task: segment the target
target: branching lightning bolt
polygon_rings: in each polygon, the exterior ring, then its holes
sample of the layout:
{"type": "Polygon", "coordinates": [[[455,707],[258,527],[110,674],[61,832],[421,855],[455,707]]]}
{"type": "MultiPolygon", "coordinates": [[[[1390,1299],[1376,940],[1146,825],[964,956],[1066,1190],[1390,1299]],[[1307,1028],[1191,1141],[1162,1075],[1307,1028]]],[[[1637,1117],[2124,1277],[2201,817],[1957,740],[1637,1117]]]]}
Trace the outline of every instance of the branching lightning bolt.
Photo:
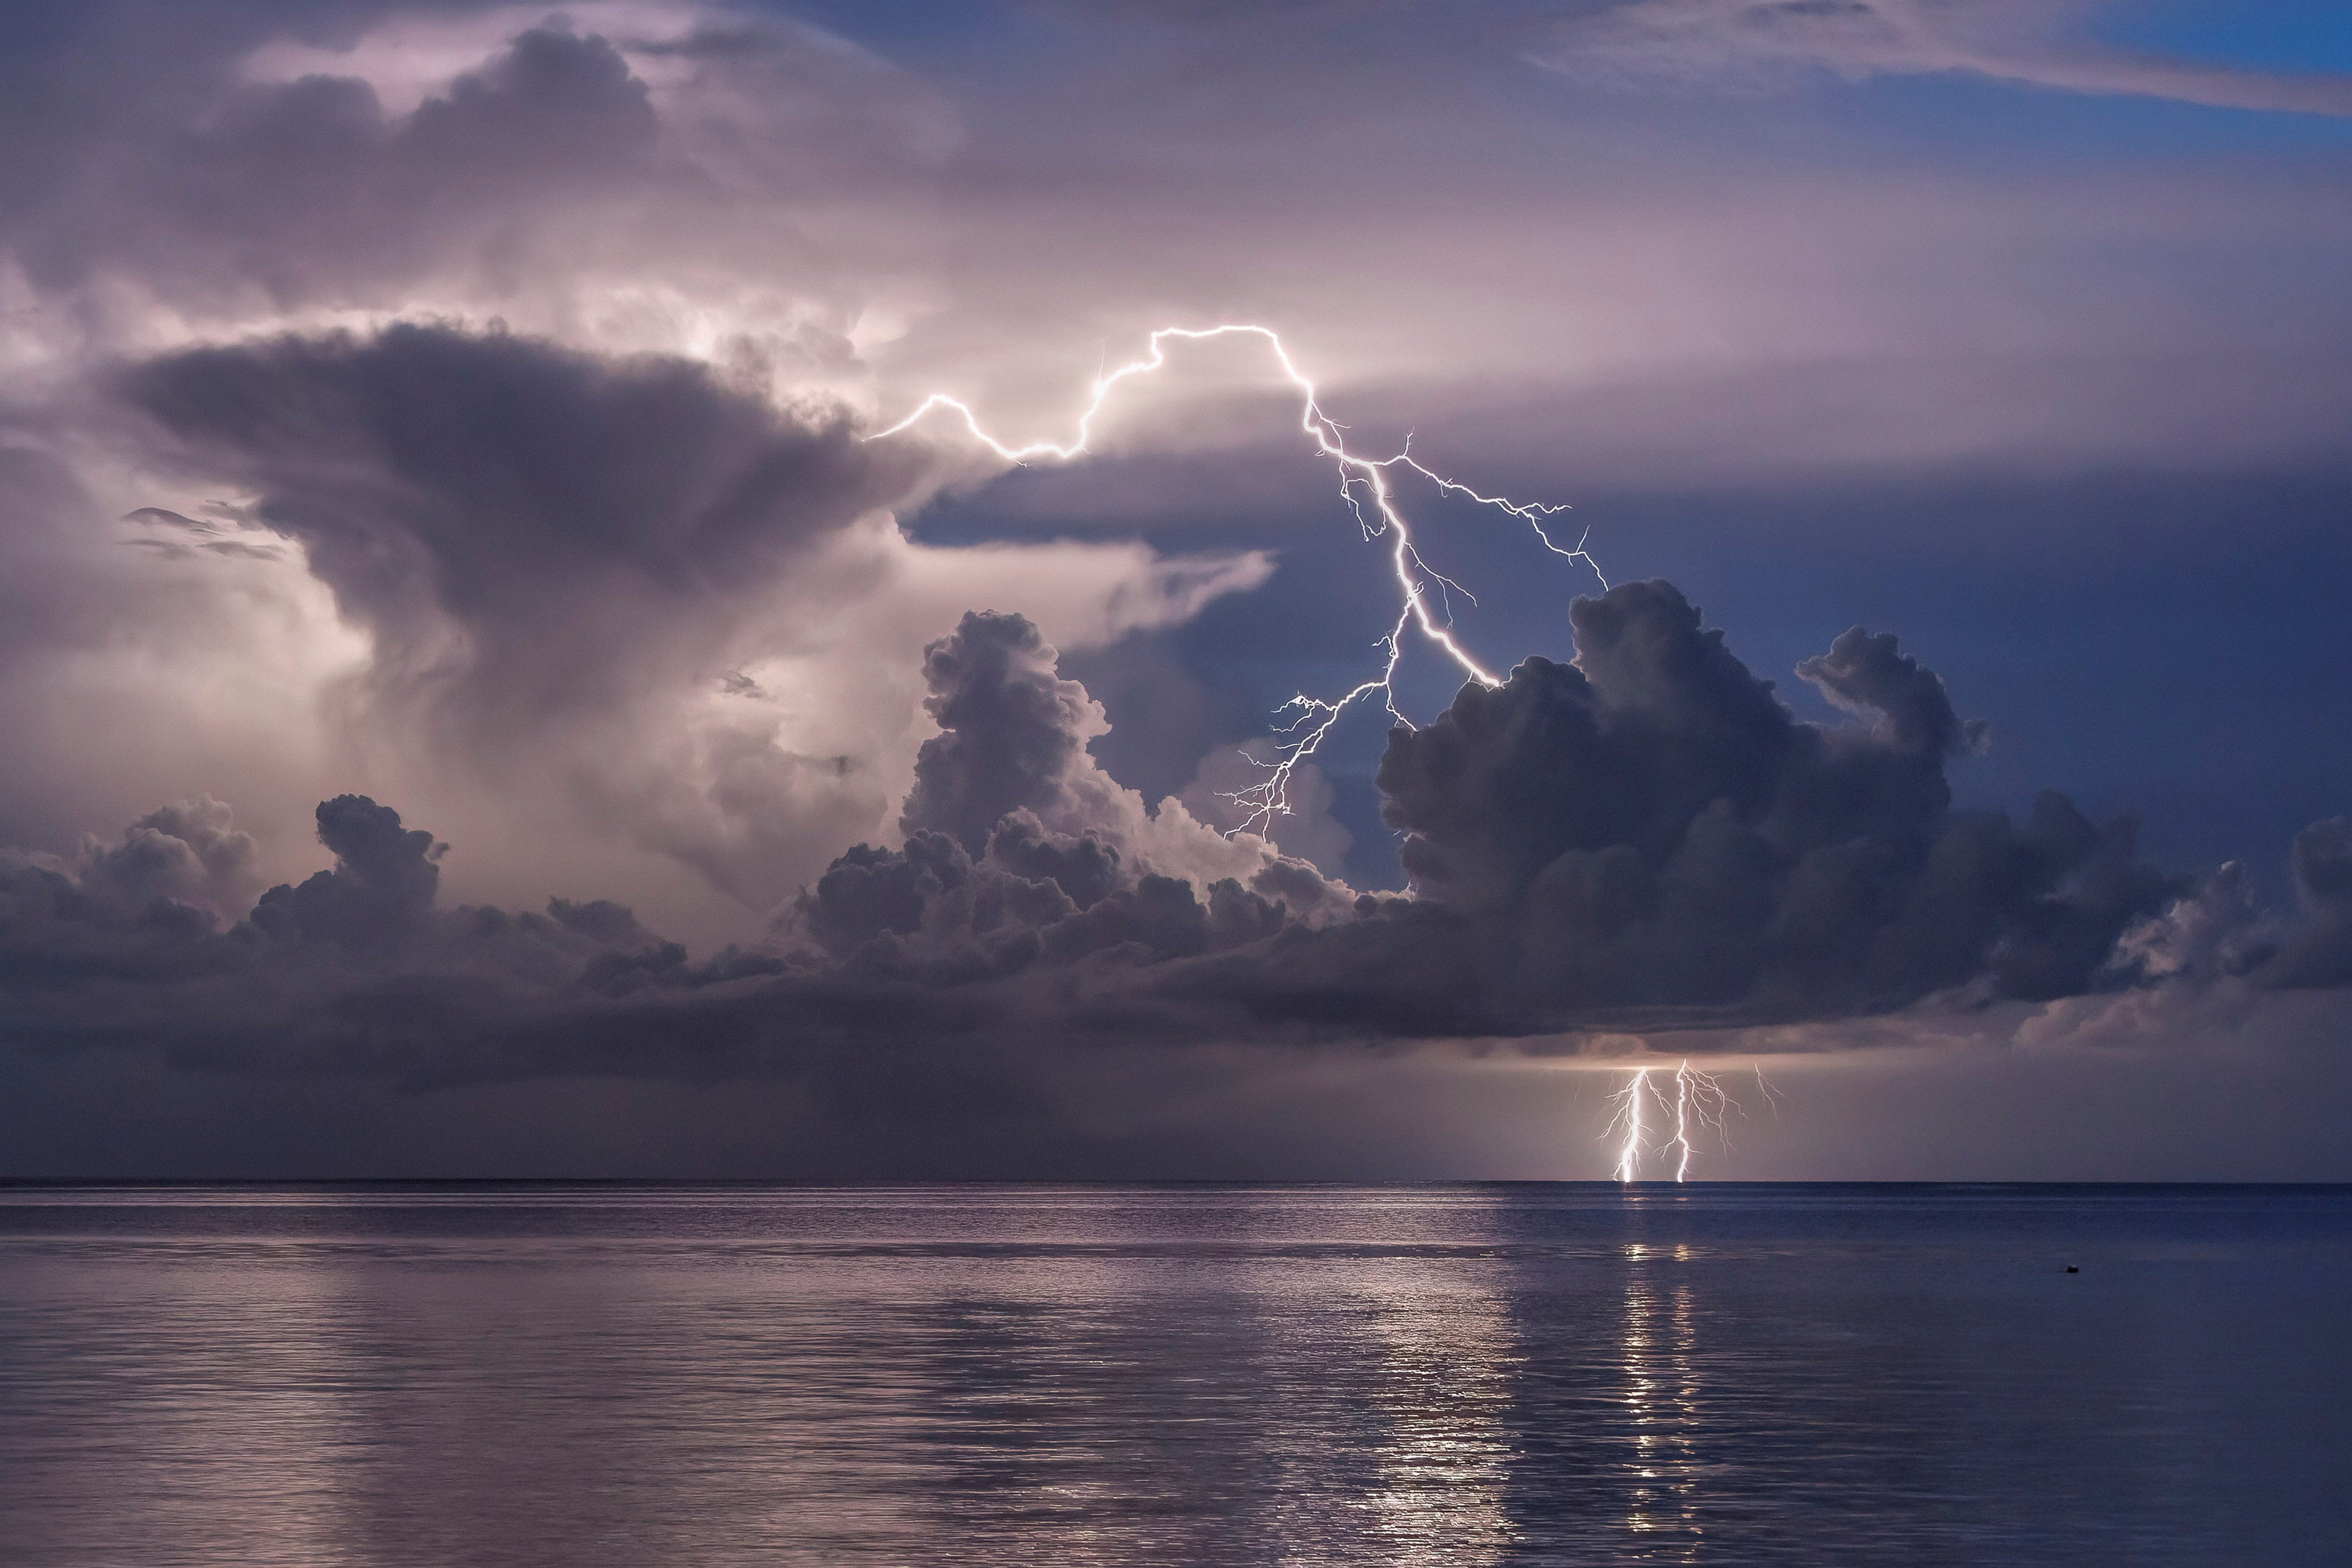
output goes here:
{"type": "Polygon", "coordinates": [[[1391,487],[1391,471],[1402,468],[1417,473],[1445,493],[1498,510],[1528,525],[1548,551],[1591,569],[1604,589],[1609,585],[1585,547],[1589,531],[1570,548],[1555,542],[1545,523],[1569,510],[1567,506],[1518,501],[1486,493],[1430,469],[1404,449],[1389,458],[1366,458],[1349,449],[1342,426],[1323,410],[1315,383],[1299,370],[1276,331],[1258,324],[1230,323],[1203,328],[1165,327],[1150,332],[1145,355],[1097,375],[1070,441],[1009,445],[988,432],[970,405],[945,393],[933,393],[898,422],[867,437],[874,441],[901,434],[937,410],[952,410],[972,438],[1009,463],[1074,460],[1088,453],[1095,422],[1119,384],[1166,367],[1168,343],[1245,336],[1263,340],[1300,401],[1300,428],[1339,469],[1341,495],[1368,541],[1386,535],[1401,598],[1398,619],[1375,645],[1387,650],[1380,673],[1334,699],[1297,694],[1276,711],[1296,716],[1278,727],[1276,760],[1255,759],[1267,773],[1258,784],[1226,796],[1247,814],[1234,832],[1264,831],[1276,816],[1288,815],[1287,785],[1297,766],[1317,752],[1345,710],[1378,691],[1391,719],[1410,729],[1412,721],[1398,708],[1394,684],[1407,631],[1415,628],[1473,679],[1490,688],[1501,683],[1451,635],[1450,595],[1474,595],[1423,561],[1391,487]],[[1435,588],[1444,616],[1433,614],[1428,596],[1435,588]]]}
{"type": "MultiPolygon", "coordinates": [[[[1637,1068],[1625,1086],[1609,1098],[1615,1110],[1603,1139],[1620,1139],[1615,1178],[1622,1184],[1638,1180],[1641,1157],[1651,1150],[1644,1138],[1644,1105],[1654,1098],[1671,1119],[1672,1131],[1657,1147],[1674,1158],[1675,1182],[1686,1182],[1694,1154],[1693,1131],[1712,1131],[1728,1145],[1727,1115],[1745,1112],[1741,1105],[1725,1091],[1717,1077],[1696,1068],[1685,1058],[1674,1072],[1672,1099],[1651,1079],[1651,1068],[1637,1068]]],[[[1772,1094],[1759,1070],[1759,1085],[1769,1097],[1772,1094]]]]}
{"type": "Polygon", "coordinates": [[[1638,1069],[1624,1089],[1610,1098],[1616,1109],[1608,1131],[1612,1135],[1622,1125],[1623,1135],[1615,1177],[1622,1184],[1637,1180],[1643,1139],[1643,1104],[1649,1094],[1648,1068],[1638,1069]]]}

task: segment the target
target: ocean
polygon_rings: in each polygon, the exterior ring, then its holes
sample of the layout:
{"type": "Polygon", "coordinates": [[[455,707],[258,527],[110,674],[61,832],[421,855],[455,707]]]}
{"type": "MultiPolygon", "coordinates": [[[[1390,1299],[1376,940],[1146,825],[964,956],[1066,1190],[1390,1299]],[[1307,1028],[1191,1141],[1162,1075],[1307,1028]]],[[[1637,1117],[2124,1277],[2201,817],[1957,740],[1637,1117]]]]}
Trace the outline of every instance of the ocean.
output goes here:
{"type": "Polygon", "coordinates": [[[0,1186],[0,1563],[13,1565],[601,1565],[1124,1564],[2341,1564],[2352,1562],[2352,1188],[1664,1184],[675,1186],[668,1185],[0,1186]]]}

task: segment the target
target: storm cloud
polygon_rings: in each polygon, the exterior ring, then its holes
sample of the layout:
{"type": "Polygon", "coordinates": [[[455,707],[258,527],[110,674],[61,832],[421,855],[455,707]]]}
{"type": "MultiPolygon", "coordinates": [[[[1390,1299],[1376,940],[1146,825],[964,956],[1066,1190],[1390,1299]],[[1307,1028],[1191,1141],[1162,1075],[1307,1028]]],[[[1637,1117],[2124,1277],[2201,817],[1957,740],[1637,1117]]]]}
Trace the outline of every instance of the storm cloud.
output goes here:
{"type": "Polygon", "coordinates": [[[305,545],[308,562],[348,614],[373,630],[386,679],[428,684],[485,744],[577,709],[612,702],[649,657],[688,667],[718,658],[731,630],[726,606],[770,588],[863,516],[911,494],[919,473],[906,448],[866,445],[840,408],[786,411],[724,384],[706,365],[672,358],[602,359],[530,339],[401,324],[366,340],[341,335],[196,350],[144,363],[126,374],[126,395],[186,447],[181,461],[253,493],[256,520],[305,545]]]}
{"type": "MultiPolygon", "coordinates": [[[[2284,18],[2269,57],[2224,58],[2192,25],[2065,5],[1629,0],[1560,7],[982,5],[950,28],[894,12],[651,0],[541,7],[372,0],[29,1],[0,26],[0,1062],[18,1130],[177,1115],[155,1081],[277,1109],[220,1115],[219,1148],[326,1084],[365,1117],[432,1122],[437,1095],[529,1105],[629,1094],[798,1095],[803,1135],[908,1115],[898,1153],[951,1140],[965,1114],[1084,1146],[1108,1101],[1213,1124],[1263,1085],[1364,1062],[1544,1062],[1687,1038],[1824,1056],[1862,1041],[2171,1041],[2291,1013],[2321,1042],[2352,972],[2344,727],[2346,420],[2344,60],[2316,22],[2284,18]],[[1363,452],[1412,451],[1486,489],[1568,502],[1612,590],[1501,515],[1391,468],[1457,645],[1506,679],[1473,684],[1411,629],[1395,647],[1392,563],[1333,489],[1259,341],[1193,345],[1108,399],[1082,462],[1006,465],[944,414],[877,439],[934,391],[967,401],[1006,443],[1067,440],[1090,383],[1163,324],[1267,323],[1363,452]],[[1302,693],[1347,692],[1395,654],[1396,689],[1349,708],[1264,838],[1234,829],[1302,693]]],[[[1307,1091],[1255,1145],[1325,1123],[1307,1091]]]]}
{"type": "MultiPolygon", "coordinates": [[[[845,1051],[883,1050],[940,1064],[975,1051],[1020,1078],[1061,1049],[1545,1036],[1628,1026],[1713,1027],[1847,1017],[1929,1004],[1954,1013],[2175,978],[2126,972],[2149,931],[2203,895],[2137,858],[2128,819],[2098,826],[2053,794],[2024,821],[1953,808],[1943,771],[1973,735],[1932,674],[1885,639],[1855,630],[1806,668],[1862,721],[1826,726],[1798,720],[1668,584],[1643,583],[1577,603],[1578,661],[1526,660],[1498,687],[1468,684],[1434,723],[1391,731],[1381,775],[1389,821],[1404,833],[1409,893],[1358,896],[1247,834],[1229,839],[1193,822],[1172,799],[1151,810],[1098,773],[1083,749],[1100,715],[1024,619],[976,612],[924,655],[940,735],[922,748],[899,847],[854,847],[780,911],[772,940],[699,961],[645,931],[620,903],[551,900],[543,914],[436,906],[443,845],[377,802],[344,795],[318,807],[318,836],[336,864],[262,896],[247,921],[225,931],[184,896],[240,860],[225,809],[208,804],[157,814],[74,867],[21,865],[11,885],[10,972],[37,980],[11,1004],[16,1032],[59,1047],[93,1031],[229,1070],[329,1072],[437,1083],[598,1072],[686,1079],[723,1071],[830,1082],[845,1051]]],[[[2296,855],[2305,911],[2251,968],[2277,986],[2342,984],[2347,858],[2341,822],[2315,826],[2296,855]]]]}
{"type": "MultiPolygon", "coordinates": [[[[784,405],[701,363],[671,355],[592,354],[525,335],[407,323],[370,334],[293,334],[155,357],[121,370],[112,390],[148,430],[150,460],[187,489],[231,492],[205,521],[152,506],[131,514],[159,546],[189,554],[224,542],[267,558],[273,534],[300,547],[302,566],[369,640],[367,668],[341,694],[350,722],[376,739],[560,796],[576,837],[600,824],[687,865],[743,902],[765,908],[833,848],[882,814],[875,756],[907,731],[912,713],[877,710],[905,679],[850,665],[822,679],[852,690],[816,705],[803,675],[788,702],[745,670],[804,668],[847,637],[887,638],[912,616],[910,582],[939,571],[898,529],[897,510],[919,506],[944,475],[935,450],[914,442],[873,443],[855,414],[828,399],[784,405]],[[872,607],[847,625],[832,612],[855,602],[872,607]]],[[[1264,576],[1264,557],[1245,552],[1163,558],[1143,550],[1051,549],[990,552],[984,569],[1010,576],[1034,565],[1036,601],[1103,599],[1098,637],[1173,617],[1264,576]]]]}

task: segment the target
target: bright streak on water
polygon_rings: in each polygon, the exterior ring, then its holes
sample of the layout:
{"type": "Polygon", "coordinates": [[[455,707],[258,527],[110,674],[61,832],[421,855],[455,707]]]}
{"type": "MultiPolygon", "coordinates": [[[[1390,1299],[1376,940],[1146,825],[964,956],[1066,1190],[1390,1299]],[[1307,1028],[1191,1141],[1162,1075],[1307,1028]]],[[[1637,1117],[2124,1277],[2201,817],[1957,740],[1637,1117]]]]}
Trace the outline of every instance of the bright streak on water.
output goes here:
{"type": "Polygon", "coordinates": [[[2352,1299],[2352,1189],[1589,1185],[1489,1187],[0,1189],[0,1563],[24,1564],[372,1565],[1095,1564],[2339,1563],[2352,1560],[2345,1301],[2352,1299]]]}

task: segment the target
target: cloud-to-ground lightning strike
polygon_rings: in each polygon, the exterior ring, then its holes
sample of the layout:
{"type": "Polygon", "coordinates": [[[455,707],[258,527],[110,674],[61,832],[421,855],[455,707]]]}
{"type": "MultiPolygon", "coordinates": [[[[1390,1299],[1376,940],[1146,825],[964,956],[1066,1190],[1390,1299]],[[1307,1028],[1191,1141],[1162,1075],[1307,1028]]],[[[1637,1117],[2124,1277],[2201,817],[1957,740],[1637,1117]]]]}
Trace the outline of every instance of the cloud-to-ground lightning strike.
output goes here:
{"type": "Polygon", "coordinates": [[[1198,342],[1233,336],[1262,339],[1301,400],[1300,427],[1339,469],[1341,494],[1369,541],[1386,534],[1392,540],[1391,563],[1402,596],[1399,617],[1378,645],[1388,651],[1381,673],[1333,700],[1297,694],[1277,712],[1296,711],[1297,718],[1277,729],[1277,757],[1272,762],[1254,758],[1267,773],[1259,784],[1227,795],[1247,814],[1234,832],[1263,830],[1289,811],[1286,788],[1297,765],[1316,752],[1344,710],[1360,700],[1380,691],[1392,719],[1411,729],[1412,721],[1397,708],[1394,681],[1407,629],[1415,627],[1474,680],[1490,687],[1501,683],[1458,643],[1427,604],[1430,588],[1475,598],[1422,560],[1390,483],[1391,469],[1409,468],[1448,493],[1504,512],[1529,526],[1547,551],[1586,565],[1607,586],[1581,536],[1572,548],[1554,541],[1544,522],[1569,510],[1565,505],[1520,502],[1485,493],[1430,469],[1404,449],[1384,459],[1363,457],[1348,448],[1341,426],[1323,410],[1316,384],[1299,370],[1277,332],[1261,324],[1230,323],[1203,328],[1165,327],[1150,333],[1146,355],[1096,376],[1072,440],[1010,446],[986,431],[970,405],[944,393],[932,393],[901,420],[867,438],[880,439],[902,433],[937,409],[954,410],[971,437],[1008,462],[1023,464],[1037,458],[1068,462],[1088,453],[1093,424],[1119,384],[1163,369],[1170,340],[1198,342]]]}
{"type": "Polygon", "coordinates": [[[1673,1131],[1658,1147],[1675,1157],[1675,1181],[1686,1182],[1695,1151],[1692,1137],[1693,1127],[1714,1131],[1719,1138],[1727,1137],[1727,1114],[1745,1111],[1725,1090],[1716,1077],[1695,1068],[1685,1059],[1675,1069],[1673,1099],[1651,1080],[1651,1068],[1636,1068],[1628,1083],[1609,1099],[1615,1110],[1603,1139],[1622,1135],[1614,1177],[1622,1184],[1638,1180],[1641,1158],[1648,1150],[1644,1141],[1643,1104],[1654,1097],[1671,1116],[1673,1131]]]}
{"type": "MultiPolygon", "coordinates": [[[[1521,502],[1485,493],[1431,469],[1411,455],[1411,442],[1389,458],[1367,458],[1349,449],[1342,426],[1322,409],[1316,384],[1299,370],[1278,333],[1262,324],[1231,323],[1203,328],[1165,327],[1150,332],[1145,355],[1097,375],[1071,440],[1010,445],[987,431],[970,405],[948,394],[933,392],[899,421],[866,437],[874,441],[904,433],[936,410],[952,410],[973,440],[1016,466],[1038,459],[1069,462],[1089,454],[1094,424],[1119,384],[1165,368],[1170,341],[1199,342],[1232,336],[1262,339],[1300,400],[1300,427],[1339,470],[1341,495],[1368,541],[1386,535],[1402,602],[1396,621],[1378,644],[1388,655],[1378,676],[1333,699],[1297,695],[1278,711],[1297,711],[1297,719],[1279,728],[1276,760],[1252,759],[1267,771],[1260,784],[1225,795],[1247,813],[1234,832],[1263,829],[1289,811],[1286,788],[1297,764],[1313,755],[1347,708],[1377,690],[1395,721],[1414,727],[1397,706],[1394,683],[1407,629],[1417,628],[1474,680],[1492,688],[1501,680],[1470,655],[1430,610],[1429,591],[1475,597],[1423,560],[1390,482],[1391,469],[1408,468],[1446,493],[1499,510],[1528,526],[1548,552],[1584,564],[1606,588],[1608,582],[1586,549],[1589,531],[1570,548],[1554,541],[1545,522],[1570,509],[1563,505],[1521,502]]],[[[1696,1068],[1685,1059],[1675,1069],[1671,1100],[1642,1068],[1610,1099],[1614,1110],[1606,1137],[1622,1136],[1614,1175],[1622,1183],[1636,1182],[1648,1144],[1643,1108],[1654,1096],[1671,1117],[1673,1132],[1658,1148],[1674,1155],[1675,1182],[1686,1182],[1694,1155],[1693,1125],[1726,1136],[1727,1113],[1743,1111],[1714,1076],[1696,1068]]],[[[1759,1088],[1769,1102],[1775,1099],[1758,1070],[1759,1088]]]]}
{"type": "Polygon", "coordinates": [[[1626,1087],[1612,1097],[1612,1103],[1617,1107],[1610,1126],[1612,1133],[1621,1125],[1624,1128],[1624,1136],[1616,1170],[1616,1178],[1622,1183],[1630,1183],[1637,1179],[1643,1131],[1643,1106],[1648,1093],[1648,1068],[1637,1069],[1626,1087]]]}

